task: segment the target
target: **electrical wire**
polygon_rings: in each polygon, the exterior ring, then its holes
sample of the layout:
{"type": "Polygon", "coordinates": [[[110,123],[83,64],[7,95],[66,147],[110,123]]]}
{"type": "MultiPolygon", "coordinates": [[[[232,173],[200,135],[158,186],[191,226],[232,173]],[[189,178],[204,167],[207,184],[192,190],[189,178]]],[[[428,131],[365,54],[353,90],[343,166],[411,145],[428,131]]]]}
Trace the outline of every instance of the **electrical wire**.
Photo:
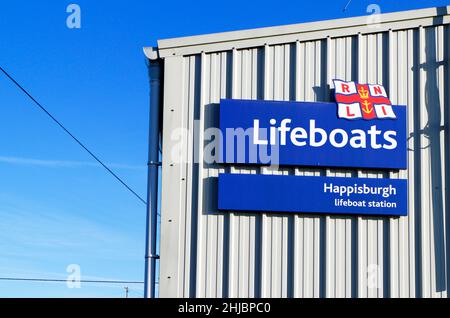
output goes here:
{"type": "Polygon", "coordinates": [[[343,10],[343,12],[345,12],[350,4],[352,0],[349,0],[343,10]]]}
{"type": "Polygon", "coordinates": [[[4,73],[5,76],[9,79],[25,94],[51,119],[81,147],[96,161],[104,168],[119,182],[144,204],[146,205],[148,203],[140,196],[129,186],[116,174],[105,164],[90,150],[77,138],[58,120],[43,106],[19,83],[0,65],[0,71],[4,73]]]}
{"type": "Polygon", "coordinates": [[[75,280],[75,281],[68,279],[54,279],[34,278],[30,278],[10,277],[0,277],[0,281],[13,281],[34,282],[65,282],[63,283],[70,282],[84,283],[105,284],[144,284],[144,282],[138,281],[129,281],[107,280],[75,280]]]}

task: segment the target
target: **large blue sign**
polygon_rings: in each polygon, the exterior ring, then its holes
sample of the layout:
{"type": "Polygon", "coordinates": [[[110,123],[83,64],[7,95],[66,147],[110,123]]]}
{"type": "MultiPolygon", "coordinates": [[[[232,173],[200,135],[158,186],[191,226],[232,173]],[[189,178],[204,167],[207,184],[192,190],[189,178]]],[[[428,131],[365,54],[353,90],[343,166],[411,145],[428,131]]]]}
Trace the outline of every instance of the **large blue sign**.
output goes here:
{"type": "Polygon", "coordinates": [[[407,216],[407,181],[399,179],[378,179],[356,178],[321,177],[287,176],[261,175],[227,174],[220,174],[218,187],[219,193],[218,209],[225,211],[243,211],[315,213],[351,214],[401,216],[407,216]]]}
{"type": "MultiPolygon", "coordinates": [[[[369,120],[361,119],[347,119],[339,118],[337,103],[323,103],[233,100],[221,100],[220,111],[220,128],[224,137],[221,158],[221,163],[244,164],[271,164],[305,166],[399,169],[406,169],[407,165],[406,132],[406,106],[399,106],[375,105],[382,107],[375,109],[381,113],[389,109],[394,118],[377,118],[369,120]]],[[[353,114],[352,104],[339,104],[339,112],[353,114]]]]}

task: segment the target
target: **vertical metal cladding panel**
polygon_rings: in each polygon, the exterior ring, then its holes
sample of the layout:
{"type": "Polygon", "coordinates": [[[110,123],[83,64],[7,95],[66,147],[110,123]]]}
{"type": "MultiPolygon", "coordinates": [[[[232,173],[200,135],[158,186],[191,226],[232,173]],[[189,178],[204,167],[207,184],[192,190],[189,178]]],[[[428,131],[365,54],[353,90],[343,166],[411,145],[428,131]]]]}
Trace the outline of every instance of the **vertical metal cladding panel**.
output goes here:
{"type": "MultiPolygon", "coordinates": [[[[260,281],[260,251],[261,241],[260,216],[253,214],[240,215],[233,213],[229,213],[229,271],[227,276],[228,282],[227,297],[258,297],[259,288],[255,287],[260,281]]],[[[232,83],[231,98],[253,99],[261,98],[262,90],[263,68],[261,63],[262,49],[255,48],[238,51],[233,49],[231,53],[232,59],[232,83]]],[[[229,171],[231,173],[254,174],[259,170],[255,168],[232,166],[229,171]]]]}
{"type": "MultiPolygon", "coordinates": [[[[288,278],[292,281],[292,297],[317,297],[324,296],[324,289],[323,285],[325,274],[325,226],[326,218],[322,216],[316,216],[294,215],[292,220],[291,235],[293,250],[291,251],[293,260],[292,269],[292,277],[288,278]]],[[[326,68],[322,67],[326,64],[327,52],[326,47],[327,43],[326,40],[317,40],[319,41],[301,42],[297,41],[295,47],[295,101],[327,101],[329,94],[329,89],[327,85],[327,77],[326,68]]],[[[324,175],[324,170],[316,169],[294,168],[293,175],[317,176],[324,175]]]]}
{"type": "Polygon", "coordinates": [[[428,25],[410,23],[406,26],[366,32],[346,32],[346,28],[329,36],[318,35],[316,40],[310,33],[305,41],[299,33],[297,40],[278,43],[200,52],[193,54],[165,57],[164,133],[162,195],[162,219],[160,293],[161,297],[447,297],[449,282],[448,206],[449,166],[449,93],[450,75],[448,63],[450,48],[448,22],[424,18],[428,25]],[[394,104],[408,105],[408,170],[397,172],[368,170],[235,166],[225,166],[203,160],[212,152],[210,142],[219,138],[209,128],[218,127],[218,107],[221,98],[311,101],[330,101],[333,78],[384,84],[394,104]],[[235,173],[328,176],[371,178],[409,178],[409,216],[402,218],[264,213],[250,214],[217,211],[216,177],[222,172],[235,173]]]}

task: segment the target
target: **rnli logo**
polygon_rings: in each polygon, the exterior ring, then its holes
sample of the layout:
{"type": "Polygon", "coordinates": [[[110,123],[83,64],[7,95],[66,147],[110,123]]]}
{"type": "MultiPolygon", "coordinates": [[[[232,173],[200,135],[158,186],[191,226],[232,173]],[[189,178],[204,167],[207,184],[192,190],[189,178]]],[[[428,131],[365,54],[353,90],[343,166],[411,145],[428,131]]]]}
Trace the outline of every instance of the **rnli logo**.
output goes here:
{"type": "Polygon", "coordinates": [[[396,116],[393,110],[392,104],[388,97],[385,89],[382,85],[360,84],[353,82],[348,82],[340,80],[334,80],[335,92],[335,96],[338,107],[338,117],[346,119],[361,119],[370,120],[378,118],[379,119],[396,119],[396,116]]]}

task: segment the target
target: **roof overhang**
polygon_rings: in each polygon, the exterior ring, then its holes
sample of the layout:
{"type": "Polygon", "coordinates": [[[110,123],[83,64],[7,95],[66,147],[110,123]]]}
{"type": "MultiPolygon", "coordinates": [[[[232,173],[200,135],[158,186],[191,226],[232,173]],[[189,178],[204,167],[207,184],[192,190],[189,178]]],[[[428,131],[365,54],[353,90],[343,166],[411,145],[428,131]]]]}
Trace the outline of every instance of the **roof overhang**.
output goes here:
{"type": "Polygon", "coordinates": [[[424,27],[439,24],[450,24],[450,6],[440,7],[380,14],[376,24],[371,22],[371,15],[349,18],[280,26],[228,32],[159,40],[157,49],[151,48],[145,48],[147,57],[156,55],[162,58],[170,56],[198,54],[204,52],[213,52],[264,46],[292,42],[324,39],[328,37],[351,36],[351,35],[377,33],[392,30],[407,29],[420,26],[424,27]]]}

